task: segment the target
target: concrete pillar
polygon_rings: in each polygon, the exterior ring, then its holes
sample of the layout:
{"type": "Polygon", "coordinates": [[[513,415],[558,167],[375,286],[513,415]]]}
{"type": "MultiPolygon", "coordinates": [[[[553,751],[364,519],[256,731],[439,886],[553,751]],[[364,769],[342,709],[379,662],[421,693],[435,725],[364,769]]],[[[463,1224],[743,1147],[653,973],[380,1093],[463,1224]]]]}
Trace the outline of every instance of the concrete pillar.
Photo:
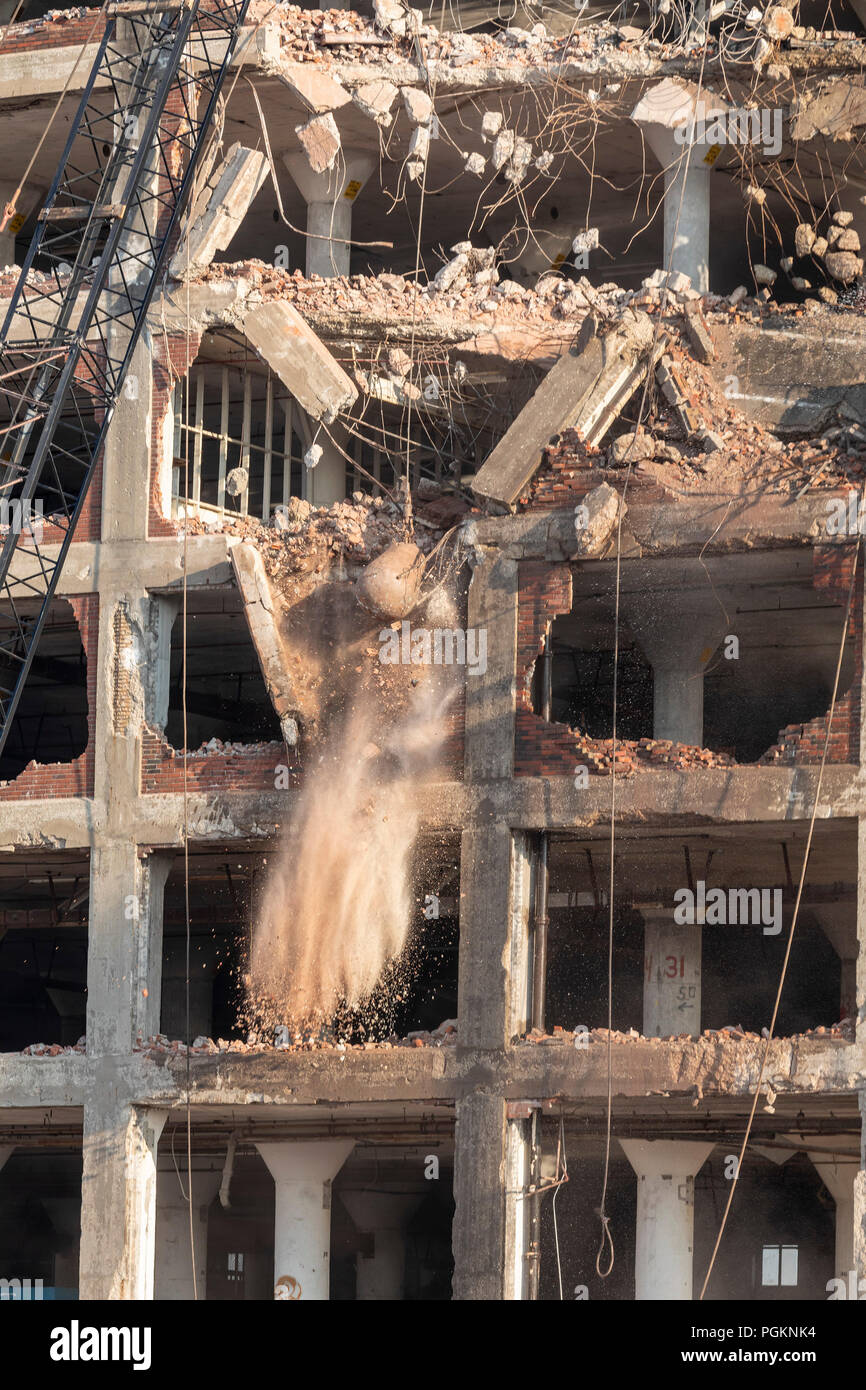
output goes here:
{"type": "MultiPolygon", "coordinates": [[[[157,1179],[156,1248],[155,1297],[158,1301],[186,1301],[194,1298],[190,1241],[189,1202],[183,1194],[174,1164],[160,1168],[157,1179]]],[[[194,1169],[192,1178],[193,1222],[197,1300],[204,1301],[207,1295],[207,1241],[209,1210],[221,1183],[221,1169],[194,1169]]],[[[182,1168],[181,1174],[184,1190],[188,1193],[186,1172],[182,1168]]]]}
{"type": "Polygon", "coordinates": [[[257,1142],[257,1147],[275,1182],[276,1205],[275,1210],[274,1272],[275,1298],[327,1301],[329,1297],[330,1227],[331,1223],[331,1183],[355,1146],[352,1140],[257,1142]]]}
{"type": "MultiPolygon", "coordinates": [[[[318,432],[317,442],[323,450],[322,457],[314,468],[304,468],[303,481],[303,497],[317,507],[328,507],[345,500],[347,470],[352,468],[345,455],[351,454],[349,435],[345,426],[335,423],[318,432]]],[[[315,434],[315,421],[311,423],[315,434]]]]}
{"type": "Polygon", "coordinates": [[[156,1156],[158,1143],[168,1111],[98,1102],[93,1093],[84,1114],[79,1297],[83,1300],[149,1300],[153,1299],[156,1215],[156,1156]]]}
{"type": "Polygon", "coordinates": [[[502,1297],[505,1301],[522,1301],[527,1300],[529,1239],[529,1199],[524,1195],[530,1183],[531,1149],[529,1120],[508,1120],[506,1126],[504,1176],[505,1198],[505,1264],[502,1297]]]}
{"type": "MultiPolygon", "coordinates": [[[[832,1159],[817,1151],[809,1151],[809,1157],[836,1205],[835,1246],[835,1276],[845,1279],[847,1285],[849,1272],[855,1268],[854,1256],[855,1182],[859,1171],[859,1163],[854,1155],[847,1162],[838,1158],[832,1159]]],[[[822,1136],[820,1142],[823,1149],[831,1149],[835,1141],[842,1150],[851,1146],[851,1136],[822,1136]]]]}
{"type": "Polygon", "coordinates": [[[282,155],[284,162],[307,204],[306,276],[319,275],[325,278],[350,275],[352,209],[354,202],[376,166],[376,158],[372,153],[343,149],[338,155],[334,168],[321,173],[313,171],[305,154],[288,152],[282,155]]]}
{"type": "Polygon", "coordinates": [[[840,902],[816,906],[811,911],[839,957],[841,964],[840,995],[840,1018],[856,1018],[856,981],[858,946],[856,924],[856,906],[851,903],[840,902]]]}
{"type": "Polygon", "coordinates": [[[703,747],[703,674],[706,665],[718,644],[722,631],[717,613],[712,613],[704,602],[687,605],[686,611],[669,603],[665,593],[644,592],[625,595],[623,604],[626,620],[653,670],[654,705],[653,716],[653,737],[703,747]]]}
{"type": "Polygon", "coordinates": [[[701,1031],[701,989],[702,927],[699,923],[680,925],[674,922],[672,912],[644,912],[644,978],[643,1033],[645,1037],[664,1037],[686,1033],[698,1038],[701,1031]]]}
{"type": "Polygon", "coordinates": [[[495,1094],[475,1092],[458,1099],[456,1105],[454,1188],[455,1206],[452,1242],[454,1258],[453,1300],[484,1301],[501,1301],[506,1280],[506,1264],[512,1265],[506,1255],[505,1236],[506,1107],[503,1097],[495,1094]]]}
{"type": "Polygon", "coordinates": [[[148,1037],[158,1032],[162,962],[162,926],[163,890],[173,855],[154,855],[142,859],[133,841],[111,839],[94,848],[91,859],[88,959],[87,1041],[89,1055],[131,1053],[137,1036],[148,1037]]]}
{"type": "Polygon", "coordinates": [[[359,1233],[372,1237],[372,1254],[368,1256],[359,1251],[356,1262],[357,1281],[356,1292],[358,1301],[401,1301],[404,1297],[404,1282],[406,1230],[422,1199],[422,1194],[366,1191],[341,1191],[341,1198],[359,1233]]]}
{"type": "Polygon", "coordinates": [[[714,1144],[658,1140],[619,1140],[621,1146],[638,1177],[635,1270],[635,1301],[659,1301],[692,1300],[693,1294],[694,1178],[712,1151],[714,1144]]]}
{"type": "Polygon", "coordinates": [[[690,276],[693,289],[703,292],[709,291],[710,179],[713,164],[711,140],[703,141],[701,128],[690,130],[689,126],[696,118],[707,120],[728,108],[709,95],[698,96],[698,89],[692,85],[668,79],[647,91],[632,112],[632,119],[641,126],[648,144],[662,166],[665,181],[664,204],[664,268],[690,276]]]}

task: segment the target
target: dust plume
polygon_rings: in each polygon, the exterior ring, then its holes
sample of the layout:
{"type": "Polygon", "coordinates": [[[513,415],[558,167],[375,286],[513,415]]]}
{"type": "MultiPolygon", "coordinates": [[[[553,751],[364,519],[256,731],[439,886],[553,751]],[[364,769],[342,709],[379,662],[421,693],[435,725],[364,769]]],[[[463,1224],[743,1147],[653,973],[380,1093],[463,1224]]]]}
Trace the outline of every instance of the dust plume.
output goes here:
{"type": "Polygon", "coordinates": [[[406,947],[416,906],[412,889],[412,852],[419,826],[422,785],[435,777],[445,738],[447,709],[454,691],[454,673],[414,666],[392,669],[398,686],[382,690],[380,666],[374,683],[357,680],[350,701],[320,745],[320,759],[310,769],[259,904],[251,953],[248,1010],[258,1025],[287,1024],[294,1033],[321,1028],[341,1012],[363,1010],[406,947]]]}

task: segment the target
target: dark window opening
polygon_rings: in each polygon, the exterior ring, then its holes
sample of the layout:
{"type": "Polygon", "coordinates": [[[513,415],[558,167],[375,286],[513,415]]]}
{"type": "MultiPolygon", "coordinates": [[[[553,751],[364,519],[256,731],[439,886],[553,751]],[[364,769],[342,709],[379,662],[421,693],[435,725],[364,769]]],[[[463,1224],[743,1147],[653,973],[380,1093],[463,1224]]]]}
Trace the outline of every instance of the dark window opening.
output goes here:
{"type": "MultiPolygon", "coordinates": [[[[187,662],[186,693],[188,748],[197,749],[211,739],[248,744],[281,740],[279,723],[266,689],[239,596],[233,589],[189,596],[186,631],[187,662]]],[[[165,735],[173,748],[183,748],[183,699],[182,682],[184,633],[182,619],[178,615],[172,627],[169,704],[165,735]]]]}
{"type": "MultiPolygon", "coordinates": [[[[0,762],[0,781],[15,778],[32,760],[44,764],[71,762],[86,749],[88,741],[87,661],[71,604],[55,599],[51,604],[0,762]]],[[[8,614],[0,614],[0,641],[7,642],[16,628],[8,614]]],[[[0,684],[9,688],[16,677],[12,663],[5,660],[0,667],[0,684]]],[[[33,604],[20,604],[17,609],[22,617],[35,616],[36,610],[33,604]]]]}
{"type": "Polygon", "coordinates": [[[84,1034],[87,990],[87,913],[89,894],[89,866],[86,859],[72,855],[54,857],[51,861],[26,859],[16,852],[0,869],[0,1052],[19,1051],[33,1043],[75,1045],[84,1034]]]}
{"type": "Polygon", "coordinates": [[[0,1297],[33,1301],[77,1299],[80,1232],[82,1157],[80,1148],[70,1152],[23,1146],[15,1149],[4,1166],[0,1183],[0,1279],[12,1281],[11,1287],[4,1285],[0,1297]]]}

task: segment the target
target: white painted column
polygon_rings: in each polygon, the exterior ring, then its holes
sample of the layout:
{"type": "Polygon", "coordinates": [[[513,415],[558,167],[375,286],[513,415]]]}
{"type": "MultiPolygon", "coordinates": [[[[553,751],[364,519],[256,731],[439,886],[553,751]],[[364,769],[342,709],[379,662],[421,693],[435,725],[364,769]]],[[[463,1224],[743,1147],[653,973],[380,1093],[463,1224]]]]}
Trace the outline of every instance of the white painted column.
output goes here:
{"type": "Polygon", "coordinates": [[[258,1142],[257,1147],[274,1180],[276,1201],[275,1214],[274,1271],[275,1298],[327,1301],[329,1297],[330,1228],[331,1222],[331,1183],[355,1146],[352,1140],[258,1142]]]}
{"type": "MultiPolygon", "coordinates": [[[[156,1301],[191,1301],[194,1297],[190,1243],[189,1199],[182,1194],[180,1183],[188,1194],[187,1173],[181,1169],[180,1181],[172,1164],[160,1169],[157,1179],[156,1250],[155,1296],[156,1301]]],[[[193,1234],[196,1273],[195,1292],[199,1301],[205,1301],[207,1292],[207,1239],[209,1208],[220,1186],[222,1170],[194,1169],[192,1176],[193,1234]]]]}
{"type": "Polygon", "coordinates": [[[701,993],[702,925],[674,923],[672,911],[652,912],[647,910],[643,912],[645,945],[644,966],[643,1033],[645,1037],[666,1037],[686,1033],[699,1038],[701,1030],[701,993]]]}
{"type": "Polygon", "coordinates": [[[306,276],[316,274],[326,278],[350,275],[352,209],[356,198],[376,167],[376,157],[371,153],[344,149],[338,154],[334,169],[319,173],[313,171],[305,154],[288,152],[282,155],[284,162],[307,204],[306,276]]]}
{"type": "Polygon", "coordinates": [[[728,108],[713,97],[705,93],[698,104],[698,89],[691,84],[668,79],[646,91],[630,117],[642,127],[647,142],[662,166],[665,182],[664,205],[664,268],[688,275],[694,290],[705,293],[709,288],[710,179],[713,162],[711,143],[703,143],[700,126],[690,135],[688,128],[695,115],[706,120],[728,108]]]}
{"type": "Polygon", "coordinates": [[[374,1253],[369,1258],[359,1251],[356,1261],[356,1292],[358,1301],[401,1301],[404,1297],[405,1251],[406,1229],[422,1199],[422,1194],[363,1191],[341,1192],[341,1197],[359,1233],[372,1236],[374,1253]]]}
{"type": "Polygon", "coordinates": [[[619,1140],[620,1144],[638,1178],[635,1271],[635,1301],[659,1301],[692,1300],[693,1289],[694,1178],[714,1148],[714,1144],[675,1141],[619,1140]]]}
{"type": "MultiPolygon", "coordinates": [[[[836,1204],[835,1239],[835,1277],[845,1279],[847,1288],[849,1272],[855,1268],[854,1259],[855,1183],[859,1170],[859,1161],[853,1153],[850,1160],[832,1159],[817,1151],[809,1151],[809,1157],[836,1204]]],[[[830,1149],[836,1142],[842,1150],[850,1148],[853,1136],[822,1136],[820,1140],[821,1148],[830,1149]]]]}

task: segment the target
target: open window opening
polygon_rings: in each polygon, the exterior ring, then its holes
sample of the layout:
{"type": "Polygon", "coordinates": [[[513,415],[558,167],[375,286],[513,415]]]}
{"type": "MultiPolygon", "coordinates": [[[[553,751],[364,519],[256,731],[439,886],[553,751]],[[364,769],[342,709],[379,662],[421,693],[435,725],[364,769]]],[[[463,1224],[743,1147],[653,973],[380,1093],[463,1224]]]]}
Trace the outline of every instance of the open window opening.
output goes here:
{"type": "MultiPolygon", "coordinates": [[[[622,572],[617,734],[625,742],[671,743],[711,750],[729,761],[747,763],[770,757],[783,732],[793,754],[807,722],[823,717],[829,708],[846,610],[838,590],[815,586],[811,551],[767,553],[688,560],[625,561],[622,572]]],[[[612,724],[615,576],[612,565],[593,561],[575,571],[572,612],[552,618],[551,635],[553,658],[551,719],[590,739],[610,740],[612,724]]],[[[856,642],[849,632],[845,637],[838,704],[856,679],[856,642]]],[[[537,669],[532,686],[535,711],[540,711],[537,669]]]]}
{"type": "MultiPolygon", "coordinates": [[[[198,1298],[213,1301],[254,1301],[319,1296],[341,1301],[444,1301],[450,1299],[453,1264],[451,1248],[453,1148],[453,1120],[440,1114],[411,1113],[401,1104],[399,1117],[345,1112],[337,1124],[268,1127],[255,1125],[235,1138],[230,1160],[227,1156],[233,1133],[223,1119],[193,1126],[193,1187],[197,1203],[198,1298]],[[330,1166],[324,1154],[321,1180],[311,1171],[309,1184],[317,1193],[319,1215],[324,1197],[328,1217],[320,1237],[324,1241],[326,1277],[322,1288],[312,1296],[298,1270],[275,1271],[275,1248],[282,1244],[274,1222],[287,1217],[276,1205],[274,1170],[291,1163],[293,1150],[301,1142],[324,1137],[330,1141],[319,1148],[346,1146],[330,1166]],[[256,1143],[270,1150],[267,1162],[256,1143]]],[[[188,1250],[189,1212],[178,1183],[177,1163],[185,1179],[186,1151],[181,1142],[184,1131],[171,1117],[160,1140],[157,1185],[155,1292],[156,1300],[192,1298],[188,1250]]],[[[304,1203],[304,1194],[295,1192],[290,1200],[304,1203]]],[[[295,1217],[306,1218],[301,1204],[295,1217]]]]}
{"type": "MultiPolygon", "coordinates": [[[[186,676],[187,748],[196,749],[214,738],[224,742],[248,744],[282,740],[279,723],[261,673],[259,660],[252,642],[240,595],[235,588],[189,592],[186,625],[186,676]]],[[[170,679],[166,736],[172,747],[182,750],[184,733],[183,708],[184,625],[179,612],[172,625],[170,655],[170,679]]]]}
{"type": "Polygon", "coordinates": [[[257,517],[268,523],[276,506],[288,504],[290,498],[306,496],[303,457],[313,440],[309,418],[279,379],[245,341],[226,334],[205,334],[199,354],[186,379],[176,384],[171,401],[172,515],[217,516],[224,514],[257,517]]]}
{"type": "Polygon", "coordinates": [[[38,856],[17,851],[0,859],[0,1052],[15,1052],[35,1044],[75,1046],[85,1033],[89,881],[89,860],[81,851],[38,856]]]}
{"type": "MultiPolygon", "coordinates": [[[[569,1181],[558,1190],[554,1228],[552,1197],[546,1194],[541,1203],[540,1298],[560,1299],[558,1269],[562,1270],[564,1299],[583,1301],[698,1297],[708,1268],[731,1184],[731,1164],[738,1152],[745,1114],[728,1126],[720,1122],[695,1124],[695,1110],[678,1120],[669,1114],[663,1125],[649,1115],[636,1124],[624,1114],[616,1121],[606,1205],[617,1256],[609,1277],[601,1280],[596,1271],[599,1231],[597,1205],[604,1172],[604,1135],[587,1134],[574,1115],[564,1122],[569,1181]],[[693,1231],[671,1219],[666,1203],[665,1185],[693,1192],[693,1231]],[[639,1201],[639,1186],[656,1186],[658,1207],[639,1201]],[[668,1172],[658,1173],[653,1147],[662,1149],[668,1172]],[[643,1264],[638,1258],[638,1234],[644,1254],[643,1264]]],[[[835,1251],[844,1244],[845,1231],[837,1225],[851,1219],[844,1205],[838,1208],[815,1165],[829,1152],[841,1171],[853,1173],[857,1160],[857,1134],[831,1134],[826,1117],[798,1115],[803,1098],[791,1098],[787,1106],[787,1129],[778,1117],[761,1116],[739,1175],[737,1193],[705,1297],[709,1301],[747,1300],[751,1301],[826,1300],[833,1290],[835,1251]]],[[[561,1135],[558,1121],[548,1118],[540,1126],[543,1173],[553,1177],[561,1135]]]]}
{"type": "MultiPolygon", "coordinates": [[[[646,1036],[674,1037],[730,1028],[758,1035],[769,1023],[787,941],[805,845],[806,826],[766,823],[706,831],[655,829],[618,836],[614,914],[615,972],[613,1028],[646,1036]]],[[[856,922],[856,829],[852,821],[817,827],[775,1034],[789,1036],[823,1027],[841,1040],[850,1035],[855,1018],[856,922]]],[[[584,1031],[606,1026],[609,858],[603,837],[560,837],[551,842],[546,1018],[550,1024],[584,1031]]]]}
{"type": "MultiPolygon", "coordinates": [[[[72,762],[87,748],[88,739],[87,661],[75,615],[69,602],[57,599],[52,601],[0,762],[0,780],[12,780],[32,761],[44,764],[72,762]]],[[[5,649],[13,639],[17,628],[15,620],[8,610],[0,613],[0,641],[5,649]]],[[[0,684],[10,689],[17,676],[17,664],[7,660],[0,661],[0,684]]],[[[19,618],[36,618],[37,605],[25,601],[15,606],[19,618]]]]}
{"type": "MultiPolygon", "coordinates": [[[[8,1138],[13,1150],[0,1170],[0,1301],[76,1300],[78,1296],[82,1163],[81,1145],[54,1148],[20,1142],[17,1134],[8,1138]]],[[[0,1154],[8,1141],[0,1128],[0,1154]]]]}

